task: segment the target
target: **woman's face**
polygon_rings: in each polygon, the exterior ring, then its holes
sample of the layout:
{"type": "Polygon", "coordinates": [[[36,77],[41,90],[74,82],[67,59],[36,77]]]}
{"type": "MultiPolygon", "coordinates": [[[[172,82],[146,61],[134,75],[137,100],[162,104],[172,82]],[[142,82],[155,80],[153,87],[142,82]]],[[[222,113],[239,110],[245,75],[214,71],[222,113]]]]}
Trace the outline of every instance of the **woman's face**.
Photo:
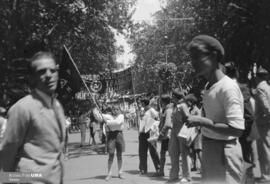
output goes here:
{"type": "Polygon", "coordinates": [[[209,77],[217,67],[217,63],[215,61],[214,63],[215,59],[216,56],[212,54],[205,53],[198,51],[191,51],[190,53],[191,57],[192,65],[196,73],[196,76],[202,76],[207,79],[209,78],[209,77]]]}

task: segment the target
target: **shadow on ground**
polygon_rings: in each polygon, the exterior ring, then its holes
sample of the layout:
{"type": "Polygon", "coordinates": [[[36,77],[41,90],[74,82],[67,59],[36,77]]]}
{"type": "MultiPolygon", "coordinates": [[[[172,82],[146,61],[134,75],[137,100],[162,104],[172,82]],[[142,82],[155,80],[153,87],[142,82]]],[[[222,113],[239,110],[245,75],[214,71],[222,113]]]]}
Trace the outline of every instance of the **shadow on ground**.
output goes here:
{"type": "Polygon", "coordinates": [[[138,170],[126,170],[123,172],[133,175],[139,175],[140,174],[138,170]]]}
{"type": "Polygon", "coordinates": [[[80,143],[69,143],[68,146],[68,158],[70,159],[77,158],[83,156],[88,156],[92,155],[101,154],[103,155],[106,154],[105,150],[105,146],[104,144],[92,145],[86,145],[82,147],[80,147],[80,143]]]}
{"type": "MultiPolygon", "coordinates": [[[[167,181],[167,179],[162,177],[154,177],[155,172],[148,172],[147,174],[143,175],[140,176],[143,177],[147,177],[151,179],[151,180],[160,181],[167,181]]],[[[140,175],[140,172],[137,170],[127,170],[123,172],[133,175],[140,175]]]]}
{"type": "MultiPolygon", "coordinates": [[[[106,175],[101,175],[92,177],[85,178],[81,178],[77,180],[94,180],[92,179],[100,180],[104,180],[105,182],[106,175]]],[[[113,176],[110,178],[119,178],[117,176],[113,176]]]]}
{"type": "Polygon", "coordinates": [[[130,157],[137,157],[139,155],[137,154],[123,154],[123,156],[130,157]]]}
{"type": "Polygon", "coordinates": [[[96,179],[101,180],[105,180],[106,176],[107,175],[100,175],[98,176],[91,177],[85,178],[81,178],[78,180],[87,180],[96,179]]]}

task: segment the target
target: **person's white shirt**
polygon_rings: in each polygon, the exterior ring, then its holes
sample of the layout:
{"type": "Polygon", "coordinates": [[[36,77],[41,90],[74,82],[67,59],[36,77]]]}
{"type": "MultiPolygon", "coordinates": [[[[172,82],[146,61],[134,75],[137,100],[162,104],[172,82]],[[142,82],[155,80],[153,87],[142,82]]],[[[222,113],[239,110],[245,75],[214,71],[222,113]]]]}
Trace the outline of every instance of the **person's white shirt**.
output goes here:
{"type": "Polygon", "coordinates": [[[104,119],[105,118],[107,122],[107,126],[108,126],[110,131],[122,131],[124,128],[124,115],[122,114],[117,115],[119,116],[114,117],[109,115],[105,117],[104,116],[103,114],[104,119]]]}
{"type": "Polygon", "coordinates": [[[72,118],[68,117],[66,119],[66,124],[65,125],[67,129],[71,124],[71,119],[72,118]]]}
{"type": "MultiPolygon", "coordinates": [[[[244,125],[244,106],[243,97],[239,87],[235,81],[226,76],[223,77],[223,78],[214,84],[208,89],[206,89],[203,99],[203,105],[206,117],[210,119],[215,123],[223,123],[227,124],[232,127],[237,129],[244,130],[245,126],[244,125]]],[[[202,134],[209,138],[221,140],[231,140],[237,137],[222,134],[210,129],[203,127],[202,130],[202,134]]]]}
{"type": "Polygon", "coordinates": [[[7,124],[7,119],[3,117],[0,116],[0,138],[3,138],[5,130],[6,130],[7,124]]]}
{"type": "Polygon", "coordinates": [[[155,122],[158,117],[158,113],[155,109],[151,107],[152,108],[150,108],[145,112],[143,117],[142,118],[141,122],[140,120],[139,132],[143,132],[146,133],[150,130],[152,126],[155,122]]]}

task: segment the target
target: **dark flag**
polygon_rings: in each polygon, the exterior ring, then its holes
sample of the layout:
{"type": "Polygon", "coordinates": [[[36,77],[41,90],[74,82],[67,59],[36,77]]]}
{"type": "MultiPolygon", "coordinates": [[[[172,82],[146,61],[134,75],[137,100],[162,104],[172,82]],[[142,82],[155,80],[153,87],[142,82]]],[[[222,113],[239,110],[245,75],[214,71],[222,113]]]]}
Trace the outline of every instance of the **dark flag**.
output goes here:
{"type": "Polygon", "coordinates": [[[63,50],[62,57],[59,70],[59,82],[57,90],[58,98],[61,102],[64,105],[72,99],[75,95],[75,93],[80,91],[84,87],[84,83],[82,78],[81,77],[76,65],[71,56],[67,48],[64,45],[63,50]]]}

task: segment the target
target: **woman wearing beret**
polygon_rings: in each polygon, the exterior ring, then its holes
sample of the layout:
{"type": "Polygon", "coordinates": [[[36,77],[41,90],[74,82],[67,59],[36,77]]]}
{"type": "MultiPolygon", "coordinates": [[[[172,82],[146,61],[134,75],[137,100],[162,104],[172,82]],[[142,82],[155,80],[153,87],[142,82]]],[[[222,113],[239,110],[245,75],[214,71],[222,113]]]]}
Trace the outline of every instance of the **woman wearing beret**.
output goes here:
{"type": "Polygon", "coordinates": [[[190,115],[188,118],[188,126],[192,127],[196,127],[200,126],[202,131],[202,153],[203,179],[205,183],[240,183],[242,179],[243,169],[243,164],[242,151],[238,139],[242,134],[245,128],[244,123],[244,110],[243,97],[239,87],[236,83],[222,72],[221,67],[224,56],[224,49],[218,40],[210,36],[204,35],[200,35],[193,38],[188,47],[191,57],[193,67],[198,76],[204,77],[208,82],[205,89],[203,100],[203,106],[205,114],[205,117],[190,115]]]}

